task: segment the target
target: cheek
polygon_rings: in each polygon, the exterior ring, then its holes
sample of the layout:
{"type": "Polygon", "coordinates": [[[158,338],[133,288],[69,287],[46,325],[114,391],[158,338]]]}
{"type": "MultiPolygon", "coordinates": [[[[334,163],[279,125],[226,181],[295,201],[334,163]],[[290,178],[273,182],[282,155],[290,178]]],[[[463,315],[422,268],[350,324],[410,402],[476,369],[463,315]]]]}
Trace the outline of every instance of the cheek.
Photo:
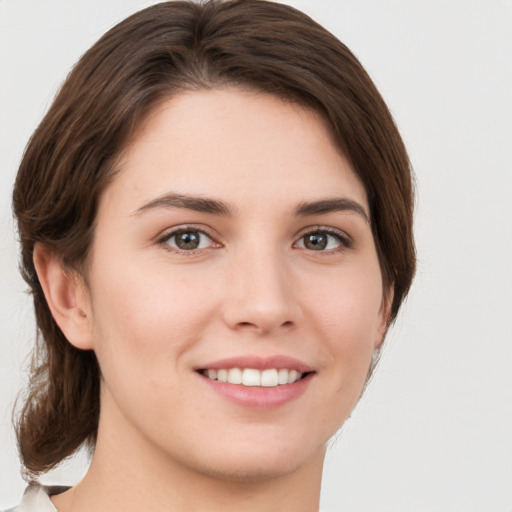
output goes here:
{"type": "Polygon", "coordinates": [[[206,305],[197,300],[194,293],[185,293],[190,283],[178,276],[166,276],[162,269],[149,273],[148,266],[132,264],[124,266],[115,265],[96,275],[93,292],[95,348],[106,390],[133,424],[145,423],[140,411],[158,425],[170,425],[168,402],[172,396],[172,409],[188,409],[194,402],[181,382],[186,360],[185,355],[196,342],[201,331],[201,323],[208,314],[206,305]]]}
{"type": "Polygon", "coordinates": [[[326,276],[322,281],[322,286],[310,287],[305,292],[309,297],[308,302],[315,311],[310,315],[318,320],[318,328],[324,328],[329,334],[329,339],[336,342],[337,347],[343,346],[348,350],[356,351],[363,345],[369,344],[373,345],[381,323],[382,289],[380,282],[380,271],[377,264],[362,267],[360,270],[352,268],[344,272],[337,272],[326,276]]]}
{"type": "Polygon", "coordinates": [[[310,288],[308,292],[310,309],[307,314],[310,319],[314,319],[313,329],[320,333],[324,343],[319,349],[326,352],[325,367],[331,387],[332,409],[331,418],[335,423],[349,414],[359,397],[367,377],[371,359],[376,343],[380,341],[382,290],[380,283],[380,272],[377,262],[360,270],[352,268],[345,273],[339,272],[328,279],[322,279],[323,287],[310,288]]]}
{"type": "Polygon", "coordinates": [[[94,327],[95,350],[105,378],[116,374],[118,379],[123,377],[122,373],[129,371],[146,380],[152,380],[160,373],[175,370],[180,361],[180,356],[196,340],[202,324],[209,315],[209,304],[199,299],[193,284],[177,271],[171,276],[168,269],[145,265],[139,261],[129,261],[125,260],[106,262],[97,271],[92,280],[92,295],[94,327]]]}

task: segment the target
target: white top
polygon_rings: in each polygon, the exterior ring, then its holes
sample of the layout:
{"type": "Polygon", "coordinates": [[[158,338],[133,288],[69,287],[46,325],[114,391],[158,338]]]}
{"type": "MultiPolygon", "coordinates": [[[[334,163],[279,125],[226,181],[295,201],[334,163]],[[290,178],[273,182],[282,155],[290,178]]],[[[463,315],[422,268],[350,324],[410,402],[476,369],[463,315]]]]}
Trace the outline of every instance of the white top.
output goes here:
{"type": "Polygon", "coordinates": [[[19,505],[4,512],[58,512],[50,499],[50,495],[58,494],[65,491],[69,487],[51,486],[42,486],[35,484],[33,484],[28,486],[19,505]]]}

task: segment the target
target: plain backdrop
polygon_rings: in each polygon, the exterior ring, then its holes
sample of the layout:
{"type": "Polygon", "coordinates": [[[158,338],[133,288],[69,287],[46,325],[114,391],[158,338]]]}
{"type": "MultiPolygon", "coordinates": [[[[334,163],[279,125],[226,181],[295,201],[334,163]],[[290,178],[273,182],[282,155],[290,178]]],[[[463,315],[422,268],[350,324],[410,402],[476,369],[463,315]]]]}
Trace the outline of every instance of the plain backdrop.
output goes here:
{"type": "MultiPolygon", "coordinates": [[[[322,506],[328,511],[372,512],[512,512],[512,0],[298,0],[289,2],[318,20],[351,48],[370,73],[392,111],[408,147],[417,177],[416,226],[419,266],[413,290],[399,320],[388,337],[381,365],[369,390],[342,431],[331,444],[325,466],[322,506]]],[[[154,2],[139,0],[0,0],[0,510],[18,503],[25,485],[20,476],[10,418],[15,396],[26,380],[27,358],[35,333],[30,302],[17,272],[17,251],[10,201],[12,185],[24,146],[74,62],[103,32],[129,14],[154,2]]],[[[45,478],[47,482],[73,483],[85,469],[85,459],[81,458],[45,478]]]]}

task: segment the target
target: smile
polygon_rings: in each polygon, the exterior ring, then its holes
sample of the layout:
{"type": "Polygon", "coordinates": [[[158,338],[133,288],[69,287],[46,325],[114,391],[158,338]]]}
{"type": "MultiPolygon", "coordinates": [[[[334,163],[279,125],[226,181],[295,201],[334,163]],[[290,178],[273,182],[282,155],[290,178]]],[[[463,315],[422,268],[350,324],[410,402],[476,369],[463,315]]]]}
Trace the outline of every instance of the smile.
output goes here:
{"type": "Polygon", "coordinates": [[[303,373],[293,369],[279,368],[271,368],[260,370],[253,368],[222,368],[218,369],[204,369],[199,372],[209,379],[225,383],[240,385],[251,387],[275,387],[294,383],[303,377],[303,373]]]}
{"type": "Polygon", "coordinates": [[[196,374],[200,376],[202,381],[216,394],[239,406],[255,410],[269,410],[277,408],[297,399],[305,393],[315,379],[317,373],[317,369],[298,359],[283,355],[276,355],[264,357],[256,355],[245,354],[220,360],[206,362],[195,368],[196,374]]]}

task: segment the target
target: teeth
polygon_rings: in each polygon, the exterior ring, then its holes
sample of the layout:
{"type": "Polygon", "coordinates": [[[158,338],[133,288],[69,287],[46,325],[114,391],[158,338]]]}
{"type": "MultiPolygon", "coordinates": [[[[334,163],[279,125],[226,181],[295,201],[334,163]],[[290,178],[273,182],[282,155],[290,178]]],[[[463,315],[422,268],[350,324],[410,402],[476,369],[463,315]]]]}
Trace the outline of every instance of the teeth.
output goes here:
{"type": "Polygon", "coordinates": [[[242,384],[245,386],[260,386],[261,384],[261,372],[255,369],[244,369],[243,371],[243,375],[242,384]]]}
{"type": "Polygon", "coordinates": [[[261,374],[261,385],[267,387],[274,387],[278,385],[278,373],[276,369],[266,369],[268,370],[264,370],[261,374]]]}
{"type": "Polygon", "coordinates": [[[232,384],[242,384],[243,380],[243,376],[242,371],[238,368],[233,368],[228,370],[228,382],[232,384]]]}
{"type": "Polygon", "coordinates": [[[295,370],[290,370],[288,376],[288,383],[293,383],[296,379],[297,381],[298,372],[295,370]]]}
{"type": "Polygon", "coordinates": [[[208,369],[201,372],[210,379],[228,383],[254,387],[274,387],[281,385],[290,384],[297,381],[302,377],[302,373],[292,369],[268,369],[261,371],[256,369],[248,368],[243,369],[237,368],[231,368],[227,369],[208,369]]]}
{"type": "Polygon", "coordinates": [[[282,385],[288,383],[288,379],[289,371],[286,369],[280,369],[278,372],[278,384],[282,385]]]}

